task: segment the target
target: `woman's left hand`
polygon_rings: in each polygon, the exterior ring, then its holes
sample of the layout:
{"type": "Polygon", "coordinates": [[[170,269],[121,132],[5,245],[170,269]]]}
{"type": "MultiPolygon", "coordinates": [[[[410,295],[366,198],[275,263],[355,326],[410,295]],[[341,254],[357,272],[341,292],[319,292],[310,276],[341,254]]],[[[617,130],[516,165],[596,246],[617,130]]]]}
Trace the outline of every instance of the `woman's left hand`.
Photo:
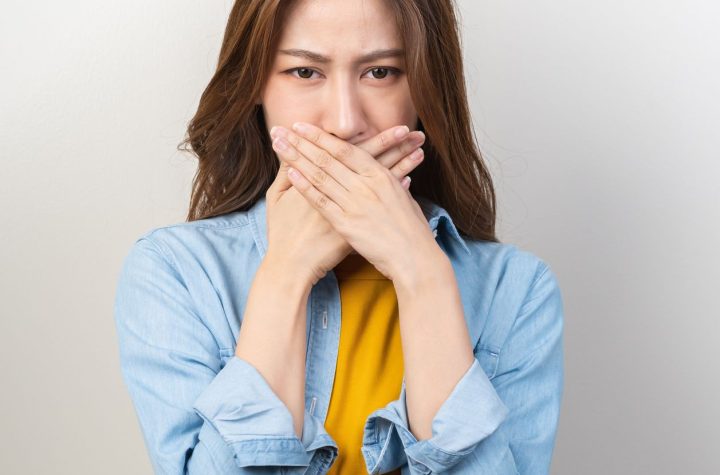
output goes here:
{"type": "Polygon", "coordinates": [[[353,248],[389,279],[394,281],[398,278],[414,272],[419,263],[440,250],[421,208],[399,181],[369,153],[310,124],[295,123],[292,131],[278,126],[274,135],[286,144],[286,150],[275,149],[280,159],[299,173],[294,177],[289,172],[289,178],[293,185],[353,248]]]}

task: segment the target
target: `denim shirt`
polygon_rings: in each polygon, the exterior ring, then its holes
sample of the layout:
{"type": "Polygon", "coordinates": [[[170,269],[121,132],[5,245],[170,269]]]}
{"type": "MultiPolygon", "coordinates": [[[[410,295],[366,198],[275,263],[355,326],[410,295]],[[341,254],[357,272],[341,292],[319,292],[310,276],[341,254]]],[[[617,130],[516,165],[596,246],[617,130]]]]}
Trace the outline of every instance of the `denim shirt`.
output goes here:
{"type": "MultiPolygon", "coordinates": [[[[312,287],[307,303],[305,412],[301,439],[295,433],[291,413],[254,366],[235,356],[235,347],[251,283],[267,249],[265,196],[249,210],[151,229],[135,241],[124,260],[118,281],[114,310],[123,379],[129,391],[154,471],[159,474],[325,474],[338,455],[338,446],[324,427],[334,380],[341,324],[340,292],[334,271],[330,271],[312,287]]],[[[462,238],[447,211],[427,199],[417,197],[439,246],[453,263],[475,359],[431,420],[432,438],[418,441],[409,429],[404,380],[398,398],[368,414],[364,427],[362,451],[368,473],[379,474],[401,467],[401,475],[446,473],[467,475],[548,474],[554,445],[563,388],[563,304],[556,277],[548,265],[536,256],[513,245],[462,238]]]]}

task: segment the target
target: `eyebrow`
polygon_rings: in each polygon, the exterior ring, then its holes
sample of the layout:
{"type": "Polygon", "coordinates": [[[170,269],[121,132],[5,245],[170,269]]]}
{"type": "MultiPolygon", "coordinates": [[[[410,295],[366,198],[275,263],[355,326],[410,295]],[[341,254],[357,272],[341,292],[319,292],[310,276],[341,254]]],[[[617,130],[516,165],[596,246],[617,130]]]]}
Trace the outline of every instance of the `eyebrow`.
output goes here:
{"type": "MultiPolygon", "coordinates": [[[[404,49],[398,48],[393,48],[391,49],[380,49],[372,51],[362,56],[358,57],[355,61],[356,64],[364,63],[374,61],[380,59],[392,57],[402,57],[405,53],[404,49]]],[[[326,64],[332,62],[331,58],[318,53],[302,49],[285,49],[278,51],[281,53],[292,56],[306,59],[313,62],[326,64]]]]}

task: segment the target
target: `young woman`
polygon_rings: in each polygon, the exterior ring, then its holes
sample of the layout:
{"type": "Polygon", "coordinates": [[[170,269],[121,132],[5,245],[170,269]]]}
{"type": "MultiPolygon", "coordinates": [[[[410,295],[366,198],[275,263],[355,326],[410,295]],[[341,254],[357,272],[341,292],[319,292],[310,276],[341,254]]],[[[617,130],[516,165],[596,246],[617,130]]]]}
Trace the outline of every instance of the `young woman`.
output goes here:
{"type": "Polygon", "coordinates": [[[152,229],[135,241],[119,277],[115,310],[122,369],[155,471],[170,474],[351,474],[368,473],[547,474],[557,429],[563,382],[563,304],[555,275],[544,261],[495,237],[495,198],[491,180],[472,137],[454,6],[450,0],[237,0],[231,12],[216,71],[191,122],[186,142],[200,159],[187,222],[152,229]]]}

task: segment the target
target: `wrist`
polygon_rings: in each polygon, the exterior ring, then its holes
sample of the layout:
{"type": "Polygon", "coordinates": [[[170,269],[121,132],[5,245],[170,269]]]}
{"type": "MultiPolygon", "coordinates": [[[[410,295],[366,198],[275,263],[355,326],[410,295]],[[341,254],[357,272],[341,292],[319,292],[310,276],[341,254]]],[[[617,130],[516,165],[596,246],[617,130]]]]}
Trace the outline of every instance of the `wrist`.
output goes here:
{"type": "Polygon", "coordinates": [[[434,246],[427,250],[416,255],[405,268],[396,273],[393,282],[398,298],[406,296],[411,297],[434,289],[438,286],[447,284],[454,276],[454,271],[451,262],[447,256],[437,244],[433,242],[434,246]]]}
{"type": "Polygon", "coordinates": [[[263,278],[269,279],[273,284],[277,288],[285,295],[292,296],[302,296],[310,291],[312,287],[310,277],[307,273],[293,266],[289,260],[275,254],[267,252],[265,255],[258,269],[258,274],[263,278]]]}

